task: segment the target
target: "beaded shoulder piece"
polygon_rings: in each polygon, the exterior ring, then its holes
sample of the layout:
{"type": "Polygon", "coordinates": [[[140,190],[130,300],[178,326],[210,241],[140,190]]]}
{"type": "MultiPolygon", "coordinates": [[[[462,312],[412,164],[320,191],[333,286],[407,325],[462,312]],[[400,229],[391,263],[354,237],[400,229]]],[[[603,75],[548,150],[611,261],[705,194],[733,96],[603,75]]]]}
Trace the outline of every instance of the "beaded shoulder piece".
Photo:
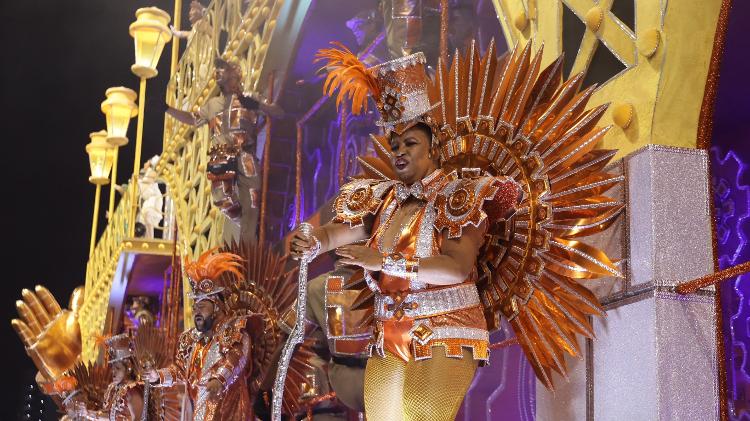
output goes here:
{"type": "Polygon", "coordinates": [[[180,334],[177,344],[177,348],[175,356],[175,360],[187,361],[193,349],[194,345],[197,341],[197,337],[198,331],[194,327],[180,334]]]}
{"type": "Polygon", "coordinates": [[[382,199],[385,194],[398,181],[392,180],[364,179],[357,179],[342,186],[339,196],[335,200],[333,206],[334,216],[333,221],[340,223],[348,223],[351,228],[357,227],[363,225],[365,216],[376,214],[382,203],[382,199]]]}
{"type": "Polygon", "coordinates": [[[247,316],[240,316],[238,317],[234,317],[224,323],[222,330],[219,334],[219,342],[220,352],[223,354],[227,352],[233,346],[241,342],[243,333],[245,331],[247,323],[247,316]]]}
{"type": "Polygon", "coordinates": [[[462,228],[470,224],[476,227],[488,217],[485,207],[490,207],[498,210],[490,215],[503,214],[514,206],[520,192],[519,184],[506,177],[486,177],[459,178],[451,182],[437,196],[435,200],[436,217],[434,225],[438,233],[447,228],[449,238],[461,237],[462,228]]]}

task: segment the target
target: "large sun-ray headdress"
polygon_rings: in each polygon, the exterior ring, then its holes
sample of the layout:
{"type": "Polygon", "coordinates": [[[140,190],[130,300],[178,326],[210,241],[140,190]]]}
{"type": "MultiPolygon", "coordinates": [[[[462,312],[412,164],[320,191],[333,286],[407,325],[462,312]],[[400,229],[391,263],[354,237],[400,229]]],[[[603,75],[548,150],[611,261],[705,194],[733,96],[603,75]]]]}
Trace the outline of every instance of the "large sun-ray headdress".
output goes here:
{"type": "MultiPolygon", "coordinates": [[[[228,311],[236,315],[251,315],[251,320],[249,324],[253,343],[250,357],[252,362],[253,373],[249,378],[248,385],[251,395],[255,395],[268,371],[274,364],[274,355],[284,345],[286,321],[282,319],[294,308],[297,290],[296,275],[297,267],[288,268],[287,257],[274,252],[270,247],[244,243],[225,245],[221,250],[226,254],[236,256],[245,275],[237,281],[233,280],[234,272],[225,272],[218,277],[219,282],[229,286],[224,295],[228,311]]],[[[286,414],[297,414],[300,408],[299,398],[304,385],[308,380],[306,375],[312,368],[310,361],[314,355],[311,343],[305,342],[298,347],[290,364],[284,393],[283,408],[286,414]]]]}
{"type": "Polygon", "coordinates": [[[77,396],[85,402],[87,407],[92,410],[104,410],[104,398],[107,388],[111,381],[112,377],[111,371],[106,363],[89,363],[77,362],[68,373],[75,379],[75,383],[66,394],[64,399],[61,404],[64,412],[66,403],[77,396]]]}
{"type": "Polygon", "coordinates": [[[207,251],[200,255],[196,261],[190,261],[186,260],[184,263],[184,270],[188,277],[191,289],[190,298],[197,302],[204,300],[210,300],[217,304],[219,296],[226,291],[231,288],[233,282],[243,277],[242,269],[243,265],[243,259],[236,254],[224,252],[217,252],[218,248],[214,248],[207,251]],[[222,276],[224,273],[231,276],[222,276]]]}
{"type": "MultiPolygon", "coordinates": [[[[523,196],[515,214],[507,219],[492,213],[492,205],[487,206],[488,230],[477,267],[479,275],[478,287],[489,329],[499,329],[501,317],[509,322],[537,376],[549,389],[553,387],[551,372],[566,373],[565,353],[575,356],[581,355],[576,335],[594,337],[590,316],[603,316],[604,312],[596,296],[580,282],[608,277],[622,277],[618,263],[601,250],[585,242],[587,236],[607,230],[623,210],[623,203],[604,194],[622,181],[624,177],[608,172],[607,165],[617,151],[594,149],[610,127],[596,126],[608,105],[585,108],[596,86],[580,89],[584,77],[580,74],[562,82],[562,56],[542,70],[542,51],[533,54],[530,44],[497,58],[493,40],[483,57],[472,44],[464,56],[456,52],[450,67],[441,62],[427,89],[431,103],[440,104],[421,118],[430,123],[439,144],[441,167],[466,176],[485,174],[511,177],[522,186],[523,196]]],[[[372,136],[376,156],[359,157],[366,178],[393,179],[387,133],[383,136],[372,136]]],[[[354,307],[360,308],[372,300],[371,294],[360,278],[353,278],[348,287],[363,290],[354,307]]]]}
{"type": "Polygon", "coordinates": [[[368,96],[374,100],[381,116],[379,123],[387,133],[393,131],[399,134],[420,122],[429,123],[421,118],[438,105],[430,102],[428,94],[428,79],[425,69],[426,60],[423,53],[416,53],[389,61],[369,68],[353,53],[341,43],[333,42],[334,48],[320,50],[316,56],[316,62],[325,61],[325,65],[321,70],[328,70],[328,75],[324,84],[324,91],[328,96],[339,90],[336,101],[338,107],[343,99],[351,100],[351,112],[355,115],[368,108],[368,96]]]}
{"type": "MultiPolygon", "coordinates": [[[[173,360],[174,352],[170,348],[166,329],[159,328],[150,321],[139,326],[133,338],[133,351],[137,372],[142,373],[146,370],[168,366],[173,360]]],[[[160,387],[149,390],[148,403],[149,418],[163,421],[177,421],[182,419],[182,395],[177,387],[166,388],[160,387]]]]}

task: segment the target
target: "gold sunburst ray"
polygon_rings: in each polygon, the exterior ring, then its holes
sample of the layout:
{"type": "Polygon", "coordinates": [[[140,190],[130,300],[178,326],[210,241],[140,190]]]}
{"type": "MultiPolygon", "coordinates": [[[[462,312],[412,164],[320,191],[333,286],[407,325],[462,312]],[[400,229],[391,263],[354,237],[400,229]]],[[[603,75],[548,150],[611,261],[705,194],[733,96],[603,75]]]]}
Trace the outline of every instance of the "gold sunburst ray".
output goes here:
{"type": "MultiPolygon", "coordinates": [[[[521,185],[522,197],[514,215],[506,220],[489,220],[487,236],[477,267],[479,274],[478,287],[490,330],[498,329],[501,316],[509,320],[523,349],[542,383],[552,389],[552,371],[566,375],[565,354],[581,355],[576,336],[593,337],[592,316],[602,316],[604,312],[594,294],[580,282],[622,276],[617,260],[610,259],[604,252],[586,242],[588,236],[608,230],[625,208],[621,201],[605,194],[623,182],[622,176],[606,171],[615,151],[595,149],[609,128],[597,125],[608,104],[586,108],[595,87],[581,89],[584,75],[578,74],[563,82],[563,56],[541,68],[542,47],[535,54],[528,43],[497,58],[494,40],[484,55],[473,44],[464,56],[456,52],[450,63],[439,61],[434,78],[427,84],[430,102],[440,104],[427,115],[435,128],[444,169],[479,168],[482,173],[513,178],[521,185]]],[[[372,136],[376,155],[359,158],[366,177],[394,179],[387,137],[372,136]]],[[[364,293],[357,298],[360,305],[368,304],[372,297],[364,293]]],[[[360,282],[350,288],[363,289],[360,282]]]]}

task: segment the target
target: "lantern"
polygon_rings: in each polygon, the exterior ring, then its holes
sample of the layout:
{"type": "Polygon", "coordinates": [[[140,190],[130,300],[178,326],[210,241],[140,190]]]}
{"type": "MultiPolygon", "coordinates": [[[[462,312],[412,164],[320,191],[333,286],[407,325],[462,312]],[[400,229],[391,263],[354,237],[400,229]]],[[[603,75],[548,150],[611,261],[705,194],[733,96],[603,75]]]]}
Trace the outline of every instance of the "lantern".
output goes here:
{"type": "Polygon", "coordinates": [[[136,21],[131,24],[129,28],[130,35],[134,38],[135,50],[135,64],[131,66],[131,71],[142,79],[149,79],[159,74],[156,68],[161,54],[166,43],[170,41],[172,37],[172,33],[168,26],[171,17],[164,11],[155,7],[147,7],[136,10],[136,21]]]}
{"type": "Polygon", "coordinates": [[[85,149],[89,156],[89,160],[91,172],[89,179],[90,182],[96,185],[104,185],[109,183],[109,175],[114,158],[116,147],[107,142],[107,131],[103,130],[102,131],[94,132],[90,134],[91,143],[87,144],[85,149]]]}
{"type": "Polygon", "coordinates": [[[106,99],[102,102],[101,107],[102,112],[106,115],[107,131],[107,142],[114,146],[122,146],[128,143],[127,135],[127,131],[130,119],[138,114],[137,107],[135,103],[137,97],[135,91],[124,87],[113,87],[106,90],[106,99]]]}

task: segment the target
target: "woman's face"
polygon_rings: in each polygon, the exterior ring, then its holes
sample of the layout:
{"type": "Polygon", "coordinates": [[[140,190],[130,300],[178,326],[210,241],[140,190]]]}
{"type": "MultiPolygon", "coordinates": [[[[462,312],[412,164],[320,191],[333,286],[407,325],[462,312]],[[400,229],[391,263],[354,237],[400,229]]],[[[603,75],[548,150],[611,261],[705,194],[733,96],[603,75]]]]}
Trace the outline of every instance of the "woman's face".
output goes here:
{"type": "Polygon", "coordinates": [[[390,144],[392,154],[391,163],[394,170],[401,181],[408,185],[415,183],[428,175],[437,169],[437,165],[430,155],[431,137],[431,133],[422,126],[418,125],[405,131],[400,135],[393,133],[391,137],[390,144]]]}
{"type": "Polygon", "coordinates": [[[112,377],[114,383],[120,383],[124,381],[127,376],[128,372],[127,366],[121,361],[117,361],[111,365],[112,377]]]}

